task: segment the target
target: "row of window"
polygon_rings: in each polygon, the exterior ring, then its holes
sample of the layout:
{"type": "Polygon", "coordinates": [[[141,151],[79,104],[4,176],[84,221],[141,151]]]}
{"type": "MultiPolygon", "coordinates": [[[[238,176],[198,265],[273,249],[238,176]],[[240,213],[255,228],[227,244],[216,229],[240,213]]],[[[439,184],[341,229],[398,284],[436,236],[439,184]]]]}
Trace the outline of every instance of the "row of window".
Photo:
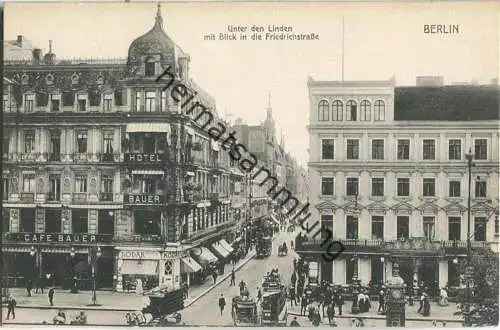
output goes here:
{"type": "MultiPolygon", "coordinates": [[[[345,121],[371,121],[372,115],[372,107],[370,101],[366,100],[361,101],[358,114],[358,107],[356,101],[352,100],[347,101],[345,108],[343,102],[339,100],[335,100],[331,105],[327,100],[321,100],[318,104],[318,121],[343,121],[345,116],[345,121]]],[[[375,121],[385,121],[385,102],[381,100],[377,100],[374,104],[373,109],[373,117],[375,121]]]]}
{"type": "MultiPolygon", "coordinates": [[[[422,180],[423,196],[426,197],[436,197],[436,178],[423,178],[422,180]]],[[[321,195],[326,196],[334,196],[334,188],[335,184],[334,177],[321,177],[321,195]]],[[[409,197],[411,192],[409,178],[397,178],[397,196],[402,197],[409,197]]],[[[384,196],[385,178],[371,178],[371,196],[384,196]]],[[[357,196],[359,193],[359,178],[355,177],[346,177],[346,196],[357,196]]],[[[474,193],[476,198],[487,198],[487,182],[483,180],[479,179],[475,181],[475,191],[474,193]]],[[[461,197],[461,181],[457,179],[458,180],[449,180],[449,184],[448,197],[461,197]]]]}
{"type": "MultiPolygon", "coordinates": [[[[461,240],[462,222],[461,217],[452,216],[448,218],[448,240],[461,240]]],[[[410,216],[397,216],[396,221],[396,237],[399,239],[406,239],[410,238],[410,216]]],[[[432,240],[436,240],[436,220],[434,216],[424,216],[422,219],[423,234],[425,238],[432,240]]],[[[474,217],[474,241],[486,241],[487,218],[483,217],[474,217]]],[[[371,233],[372,239],[384,239],[384,216],[371,216],[371,233]]],[[[346,216],[346,239],[359,239],[359,218],[355,216],[346,216]]],[[[333,215],[327,215],[323,214],[321,217],[322,225],[333,229],[333,215]]],[[[495,236],[498,236],[499,222],[497,216],[494,223],[495,229],[495,236]]]]}
{"type": "MultiPolygon", "coordinates": [[[[67,92],[47,94],[42,92],[34,93],[26,93],[23,97],[23,109],[25,113],[32,113],[38,107],[47,107],[49,112],[60,112],[62,107],[74,107],[76,104],[76,110],[79,112],[85,112],[89,110],[89,107],[97,107],[102,106],[103,112],[112,112],[113,100],[115,106],[122,106],[126,105],[127,95],[126,89],[121,90],[117,90],[113,93],[102,93],[98,91],[84,92],[67,92]]],[[[7,109],[7,106],[11,105],[12,101],[8,95],[4,95],[4,109],[7,109]]]]}
{"type": "MultiPolygon", "coordinates": [[[[385,139],[371,139],[371,159],[376,160],[383,160],[386,158],[385,151],[385,139]]],[[[360,139],[346,139],[346,159],[351,160],[356,160],[360,159],[360,139]]],[[[335,139],[321,139],[321,156],[322,160],[333,160],[335,157],[335,139]]],[[[459,139],[450,139],[448,142],[448,160],[462,160],[462,141],[459,139]]],[[[422,160],[436,160],[436,140],[432,139],[423,139],[422,150],[422,160]]],[[[488,155],[488,139],[474,139],[474,158],[477,160],[486,160],[488,155]]],[[[397,139],[397,160],[410,160],[410,139],[397,139]]]]}

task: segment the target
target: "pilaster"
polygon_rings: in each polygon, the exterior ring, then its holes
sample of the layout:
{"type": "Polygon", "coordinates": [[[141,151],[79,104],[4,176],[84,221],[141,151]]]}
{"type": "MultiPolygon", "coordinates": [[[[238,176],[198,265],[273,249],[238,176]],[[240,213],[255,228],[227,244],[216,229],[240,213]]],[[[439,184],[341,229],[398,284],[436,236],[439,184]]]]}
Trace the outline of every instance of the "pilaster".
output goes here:
{"type": "Polygon", "coordinates": [[[438,261],[439,273],[439,287],[441,288],[445,287],[448,282],[448,261],[446,260],[440,260],[438,261]]]}
{"type": "Polygon", "coordinates": [[[62,219],[63,227],[62,229],[64,234],[68,234],[72,233],[72,214],[71,210],[67,208],[63,208],[61,214],[62,215],[61,218],[62,219]]]}
{"type": "Polygon", "coordinates": [[[88,232],[91,234],[98,234],[98,210],[88,210],[88,232]]]}
{"type": "Polygon", "coordinates": [[[35,211],[35,232],[40,233],[44,233],[45,231],[45,226],[46,228],[45,222],[46,218],[45,213],[45,209],[43,208],[36,208],[35,211]]]}

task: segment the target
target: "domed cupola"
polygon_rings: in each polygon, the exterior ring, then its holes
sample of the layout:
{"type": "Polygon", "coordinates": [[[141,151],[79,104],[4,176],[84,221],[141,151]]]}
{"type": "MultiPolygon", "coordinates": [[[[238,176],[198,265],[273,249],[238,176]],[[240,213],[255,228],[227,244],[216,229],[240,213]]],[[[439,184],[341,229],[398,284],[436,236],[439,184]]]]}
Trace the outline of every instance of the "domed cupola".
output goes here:
{"type": "Polygon", "coordinates": [[[175,70],[176,67],[175,58],[179,56],[179,48],[165,32],[163,29],[163,20],[161,14],[161,6],[159,3],[154,25],[152,29],[143,35],[134,40],[131,44],[128,51],[128,61],[129,71],[148,76],[157,76],[160,72],[160,66],[165,67],[172,64],[175,70]]]}

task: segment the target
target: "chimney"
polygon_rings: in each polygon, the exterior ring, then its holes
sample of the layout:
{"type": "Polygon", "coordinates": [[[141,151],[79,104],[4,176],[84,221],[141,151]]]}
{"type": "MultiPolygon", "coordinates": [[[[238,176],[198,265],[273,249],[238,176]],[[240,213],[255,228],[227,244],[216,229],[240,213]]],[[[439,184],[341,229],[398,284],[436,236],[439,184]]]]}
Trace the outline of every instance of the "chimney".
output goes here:
{"type": "Polygon", "coordinates": [[[23,42],[24,38],[22,35],[18,35],[17,38],[17,42],[21,48],[23,46],[23,42]]]}
{"type": "Polygon", "coordinates": [[[38,63],[39,61],[40,63],[41,57],[41,49],[37,48],[36,47],[33,51],[33,58],[34,62],[38,63]]]}
{"type": "Polygon", "coordinates": [[[439,87],[444,85],[444,77],[442,76],[417,76],[416,81],[416,86],[423,87],[439,87]]]}
{"type": "Polygon", "coordinates": [[[44,57],[45,63],[51,65],[55,64],[56,55],[53,53],[52,52],[52,40],[49,40],[49,51],[44,57]]]}
{"type": "Polygon", "coordinates": [[[493,78],[490,80],[490,84],[493,85],[498,85],[498,78],[493,78]]]}

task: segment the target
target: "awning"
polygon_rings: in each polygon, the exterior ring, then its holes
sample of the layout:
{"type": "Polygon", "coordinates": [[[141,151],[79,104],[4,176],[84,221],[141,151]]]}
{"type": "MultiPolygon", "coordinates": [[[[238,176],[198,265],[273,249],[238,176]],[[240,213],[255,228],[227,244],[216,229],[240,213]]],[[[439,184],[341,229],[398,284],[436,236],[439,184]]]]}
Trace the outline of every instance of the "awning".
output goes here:
{"type": "Polygon", "coordinates": [[[200,247],[201,253],[200,255],[194,257],[198,260],[196,261],[198,261],[203,264],[215,262],[219,261],[218,260],[218,258],[211,252],[205,247],[200,247]]]}
{"type": "Polygon", "coordinates": [[[185,257],[181,259],[181,273],[194,273],[200,271],[202,268],[193,258],[189,257],[185,257]]]}
{"type": "Polygon", "coordinates": [[[220,150],[220,146],[219,146],[218,142],[217,142],[213,139],[209,140],[211,141],[211,146],[214,151],[218,151],[220,150]]]}
{"type": "Polygon", "coordinates": [[[230,253],[225,249],[224,249],[222,245],[221,245],[217,242],[213,244],[212,245],[213,250],[214,248],[215,253],[219,255],[222,258],[226,258],[228,257],[230,253]]]}
{"type": "Polygon", "coordinates": [[[234,250],[228,242],[224,239],[223,239],[219,241],[219,244],[226,250],[230,253],[232,253],[234,250]]]}
{"type": "Polygon", "coordinates": [[[281,225],[281,223],[279,222],[274,214],[270,214],[270,217],[276,224],[281,225]]]}
{"type": "Polygon", "coordinates": [[[170,130],[170,125],[166,123],[129,123],[126,127],[126,132],[129,133],[144,132],[165,133],[170,133],[171,129],[170,130]]]}
{"type": "Polygon", "coordinates": [[[163,175],[164,173],[164,171],[158,170],[132,170],[132,174],[151,175],[163,175]]]}
{"type": "Polygon", "coordinates": [[[121,271],[122,274],[131,275],[158,275],[158,261],[152,260],[123,260],[121,271]]]}

